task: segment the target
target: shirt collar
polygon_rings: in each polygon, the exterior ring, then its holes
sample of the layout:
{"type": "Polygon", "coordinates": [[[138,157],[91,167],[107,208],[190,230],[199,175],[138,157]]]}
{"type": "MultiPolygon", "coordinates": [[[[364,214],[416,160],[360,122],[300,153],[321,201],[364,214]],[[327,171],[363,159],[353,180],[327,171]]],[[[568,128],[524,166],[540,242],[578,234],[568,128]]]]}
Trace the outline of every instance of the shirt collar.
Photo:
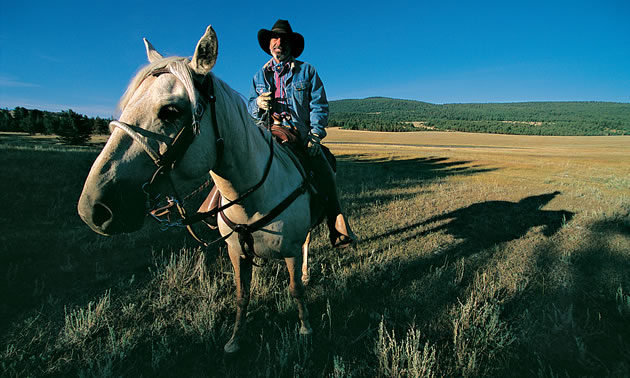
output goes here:
{"type": "Polygon", "coordinates": [[[295,63],[295,59],[291,56],[284,61],[279,63],[276,63],[274,59],[272,57],[263,67],[263,68],[269,71],[274,71],[274,67],[277,66],[284,65],[288,65],[291,70],[294,70],[296,65],[295,63]]]}

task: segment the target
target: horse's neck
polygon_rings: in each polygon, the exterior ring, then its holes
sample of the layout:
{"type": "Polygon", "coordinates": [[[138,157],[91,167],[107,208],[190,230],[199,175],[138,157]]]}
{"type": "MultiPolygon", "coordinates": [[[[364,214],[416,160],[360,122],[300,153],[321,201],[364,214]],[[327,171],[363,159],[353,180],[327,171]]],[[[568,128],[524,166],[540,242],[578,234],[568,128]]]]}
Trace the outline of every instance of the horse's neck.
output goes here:
{"type": "Polygon", "coordinates": [[[239,197],[262,179],[270,155],[269,144],[264,135],[249,119],[243,120],[238,117],[231,118],[227,114],[223,121],[219,120],[225,145],[223,154],[218,165],[211,173],[214,183],[225,198],[233,200],[239,197]]]}

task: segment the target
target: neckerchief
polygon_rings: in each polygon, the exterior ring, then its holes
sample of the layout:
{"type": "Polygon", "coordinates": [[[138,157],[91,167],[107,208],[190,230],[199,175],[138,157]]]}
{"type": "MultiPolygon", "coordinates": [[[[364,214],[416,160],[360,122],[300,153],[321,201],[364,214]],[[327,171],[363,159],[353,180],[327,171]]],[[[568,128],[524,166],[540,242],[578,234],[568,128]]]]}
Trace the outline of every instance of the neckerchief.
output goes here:
{"type": "Polygon", "coordinates": [[[290,71],[291,67],[292,59],[276,63],[274,59],[270,60],[269,68],[274,74],[275,91],[274,96],[275,100],[274,105],[274,115],[278,118],[284,120],[290,120],[290,116],[286,88],[286,83],[287,75],[290,71]]]}

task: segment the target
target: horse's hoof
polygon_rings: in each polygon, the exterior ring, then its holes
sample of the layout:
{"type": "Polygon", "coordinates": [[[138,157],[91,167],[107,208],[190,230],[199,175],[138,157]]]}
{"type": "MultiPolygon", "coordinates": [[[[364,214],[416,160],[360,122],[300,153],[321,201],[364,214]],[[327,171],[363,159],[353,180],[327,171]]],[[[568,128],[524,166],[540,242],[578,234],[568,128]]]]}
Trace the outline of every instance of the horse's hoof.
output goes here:
{"type": "Polygon", "coordinates": [[[312,328],[310,326],[306,326],[302,325],[300,328],[300,332],[299,330],[300,335],[304,336],[308,336],[312,334],[313,332],[312,328]]]}
{"type": "Polygon", "coordinates": [[[233,340],[228,341],[224,347],[225,354],[226,353],[230,354],[238,352],[240,349],[239,345],[238,344],[235,340],[231,339],[233,340]]]}

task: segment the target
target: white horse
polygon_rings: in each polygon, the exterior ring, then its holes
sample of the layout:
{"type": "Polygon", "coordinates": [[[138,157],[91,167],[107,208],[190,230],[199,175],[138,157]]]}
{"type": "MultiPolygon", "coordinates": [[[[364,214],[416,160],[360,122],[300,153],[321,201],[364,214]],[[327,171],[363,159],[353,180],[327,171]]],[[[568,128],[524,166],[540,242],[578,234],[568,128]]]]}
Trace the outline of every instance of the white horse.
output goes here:
{"type": "Polygon", "coordinates": [[[263,219],[264,225],[257,230],[233,231],[222,217],[217,218],[219,231],[226,239],[230,258],[234,268],[237,300],[235,325],[232,336],[225,346],[225,352],[237,352],[243,331],[245,314],[249,302],[252,271],[252,252],[261,259],[284,258],[289,272],[290,291],[298,306],[301,334],[311,334],[302,280],[307,281],[307,260],[309,231],[315,223],[316,217],[311,211],[309,191],[302,190],[304,178],[287,152],[280,148],[271,149],[273,143],[269,133],[254,124],[240,95],[210,72],[216,61],[218,46],[215,31],[209,26],[197,45],[192,61],[178,57],[164,58],[145,40],[146,49],[150,64],[142,69],[131,82],[120,103],[121,113],[119,120],[111,122],[112,134],[91,168],[78,203],[79,216],[96,232],[106,235],[136,231],[141,227],[150,207],[148,195],[174,186],[180,192],[190,192],[210,174],[221,194],[223,204],[238,200],[234,205],[224,210],[225,216],[235,224],[251,225],[263,219]],[[276,206],[293,194],[294,200],[281,209],[276,206]],[[264,220],[269,213],[274,215],[273,220],[264,220]]]}

